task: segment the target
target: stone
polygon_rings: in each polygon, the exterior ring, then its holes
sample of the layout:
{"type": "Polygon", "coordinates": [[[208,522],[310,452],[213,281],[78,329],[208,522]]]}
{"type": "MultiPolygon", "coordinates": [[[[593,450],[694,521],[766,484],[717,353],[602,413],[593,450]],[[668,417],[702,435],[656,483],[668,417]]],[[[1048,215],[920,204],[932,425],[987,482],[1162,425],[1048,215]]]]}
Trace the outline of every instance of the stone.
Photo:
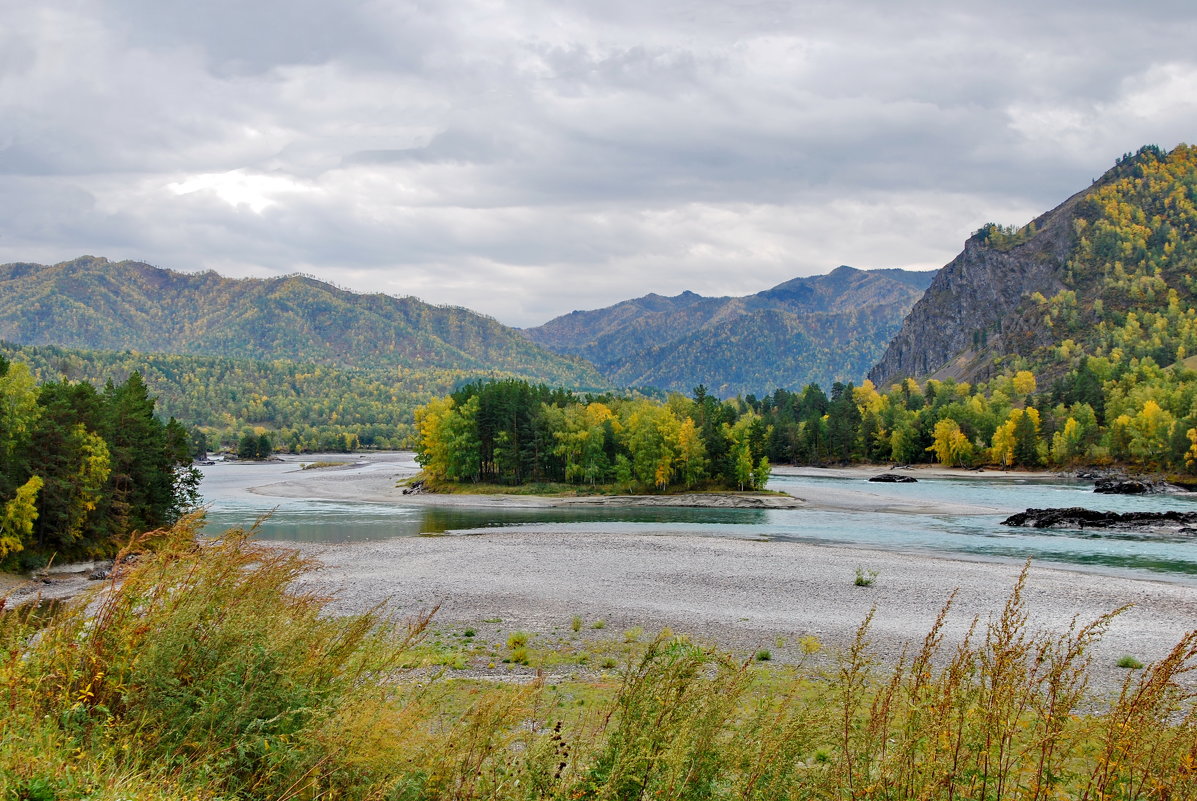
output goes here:
{"type": "Polygon", "coordinates": [[[1152,533],[1186,533],[1186,528],[1197,525],[1197,512],[1166,511],[1162,512],[1133,512],[1121,513],[1092,510],[1081,507],[1029,509],[1023,512],[1015,514],[1002,521],[1002,525],[1017,527],[1071,529],[1098,529],[1152,533]]]}

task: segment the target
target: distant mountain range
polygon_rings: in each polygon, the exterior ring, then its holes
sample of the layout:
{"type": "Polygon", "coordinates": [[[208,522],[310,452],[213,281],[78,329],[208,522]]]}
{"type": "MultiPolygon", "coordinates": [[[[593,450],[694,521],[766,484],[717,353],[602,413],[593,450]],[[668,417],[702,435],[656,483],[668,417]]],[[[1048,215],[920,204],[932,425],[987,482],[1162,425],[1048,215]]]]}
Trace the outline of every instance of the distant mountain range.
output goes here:
{"type": "Polygon", "coordinates": [[[23,345],[52,345],[83,349],[195,355],[333,365],[340,368],[379,368],[395,366],[418,369],[497,371],[564,386],[600,388],[608,383],[585,361],[549,352],[496,320],[462,308],[430,305],[414,298],[349,292],[309,277],[297,275],[266,279],[230,279],[211,272],[192,274],[175,272],[132,261],[115,262],[88,256],[50,266],[25,263],[0,265],[0,339],[23,345]]]}
{"type": "Polygon", "coordinates": [[[880,356],[902,320],[932,280],[933,273],[895,269],[863,270],[842,266],[825,275],[796,278],[759,293],[740,297],[705,297],[688,291],[671,298],[652,294],[595,310],[573,312],[524,331],[530,340],[560,354],[586,358],[612,383],[623,386],[648,386],[686,392],[701,383],[718,396],[770,393],[778,387],[798,389],[813,381],[827,387],[837,381],[858,381],[880,356]]]}

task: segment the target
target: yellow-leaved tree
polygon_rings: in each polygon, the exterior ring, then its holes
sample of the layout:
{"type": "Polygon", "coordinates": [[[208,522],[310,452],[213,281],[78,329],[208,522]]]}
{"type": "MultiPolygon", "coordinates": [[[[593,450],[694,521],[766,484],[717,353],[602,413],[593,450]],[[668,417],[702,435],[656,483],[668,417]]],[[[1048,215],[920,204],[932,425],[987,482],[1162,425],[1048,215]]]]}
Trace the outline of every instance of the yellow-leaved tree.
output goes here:
{"type": "Polygon", "coordinates": [[[43,480],[35,474],[26,483],[17,489],[15,496],[0,508],[0,559],[13,552],[22,550],[31,537],[34,523],[38,516],[36,501],[37,495],[43,485],[43,480]]]}
{"type": "Polygon", "coordinates": [[[956,421],[950,418],[946,418],[937,422],[933,430],[933,444],[925,449],[934,453],[939,462],[948,466],[959,466],[971,461],[974,451],[972,443],[956,421]]]}

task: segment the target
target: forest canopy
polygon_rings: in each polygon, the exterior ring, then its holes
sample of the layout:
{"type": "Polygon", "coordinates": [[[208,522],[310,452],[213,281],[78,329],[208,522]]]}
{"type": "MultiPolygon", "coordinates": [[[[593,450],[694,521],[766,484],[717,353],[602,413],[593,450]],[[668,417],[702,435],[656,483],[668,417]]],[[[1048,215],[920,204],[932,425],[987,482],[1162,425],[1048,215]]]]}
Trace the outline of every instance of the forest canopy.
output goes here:
{"type": "Polygon", "coordinates": [[[516,380],[472,383],[446,397],[434,400],[415,411],[418,434],[417,457],[430,479],[450,482],[518,484],[537,482],[566,482],[578,485],[613,486],[622,491],[660,491],[703,488],[761,489],[769,474],[765,451],[769,432],[758,414],[717,400],[700,387],[692,400],[676,394],[663,403],[641,398],[587,395],[581,398],[566,391],[516,380]]]}
{"type": "Polygon", "coordinates": [[[107,383],[101,390],[86,382],[36,382],[27,364],[0,358],[0,563],[11,565],[41,559],[52,553],[73,558],[110,554],[126,534],[168,526],[197,502],[199,475],[191,465],[189,431],[173,418],[164,423],[154,413],[156,404],[136,371],[121,384],[107,383]]]}

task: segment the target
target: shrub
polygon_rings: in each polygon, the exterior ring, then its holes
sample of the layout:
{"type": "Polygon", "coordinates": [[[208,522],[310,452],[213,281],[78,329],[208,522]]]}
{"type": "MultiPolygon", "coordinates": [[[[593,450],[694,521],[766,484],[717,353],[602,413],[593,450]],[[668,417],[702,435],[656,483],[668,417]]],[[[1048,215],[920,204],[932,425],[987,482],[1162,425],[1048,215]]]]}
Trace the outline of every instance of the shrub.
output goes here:
{"type": "MultiPolygon", "coordinates": [[[[158,551],[128,566],[121,557],[105,591],[88,606],[77,604],[66,609],[28,645],[20,662],[3,661],[22,642],[0,638],[0,684],[23,687],[21,709],[10,706],[5,718],[57,721],[50,740],[81,745],[117,741],[127,746],[104,754],[118,774],[168,775],[175,781],[198,782],[220,793],[273,795],[319,783],[339,772],[344,747],[362,730],[361,716],[369,716],[371,728],[391,712],[358,704],[367,677],[391,672],[428,622],[424,618],[396,639],[393,624],[375,612],[347,617],[322,615],[326,599],[292,589],[293,583],[310,565],[295,552],[254,544],[243,530],[228,531],[219,541],[200,544],[194,541],[201,519],[194,515],[156,538],[158,551]]],[[[11,754],[12,729],[8,719],[0,728],[0,752],[11,754]]],[[[0,621],[0,630],[10,630],[13,614],[0,621]]],[[[7,767],[0,756],[0,778],[7,767]]]]}
{"type": "Polygon", "coordinates": [[[1129,669],[1139,669],[1143,667],[1143,663],[1131,655],[1123,655],[1118,660],[1116,664],[1118,668],[1129,669]]]}
{"type": "Polygon", "coordinates": [[[860,587],[868,587],[873,585],[878,575],[878,571],[870,569],[868,570],[857,567],[855,573],[854,585],[860,587]]]}
{"type": "MultiPolygon", "coordinates": [[[[1103,798],[1192,799],[1197,629],[1184,635],[1165,657],[1126,677],[1118,698],[1099,702],[1088,693],[1090,650],[1118,610],[1060,632],[1033,630],[1024,602],[1025,569],[1000,612],[951,648],[943,645],[951,598],[925,637],[886,670],[870,647],[870,614],[835,667],[821,674],[762,666],[676,637],[660,636],[635,649],[615,683],[609,677],[574,688],[546,686],[541,676],[521,686],[406,676],[395,668],[428,619],[400,629],[378,615],[329,617],[323,600],[295,588],[305,564],[296,554],[248,542],[242,531],[199,546],[178,530],[91,601],[43,623],[30,610],[0,611],[0,798],[258,798],[429,799],[590,798],[752,799],[1103,798]]],[[[517,645],[509,661],[526,664],[529,649],[517,645]]],[[[803,654],[818,651],[816,639],[800,638],[803,654]]],[[[615,657],[606,656],[600,667],[616,669],[615,657]]]]}

